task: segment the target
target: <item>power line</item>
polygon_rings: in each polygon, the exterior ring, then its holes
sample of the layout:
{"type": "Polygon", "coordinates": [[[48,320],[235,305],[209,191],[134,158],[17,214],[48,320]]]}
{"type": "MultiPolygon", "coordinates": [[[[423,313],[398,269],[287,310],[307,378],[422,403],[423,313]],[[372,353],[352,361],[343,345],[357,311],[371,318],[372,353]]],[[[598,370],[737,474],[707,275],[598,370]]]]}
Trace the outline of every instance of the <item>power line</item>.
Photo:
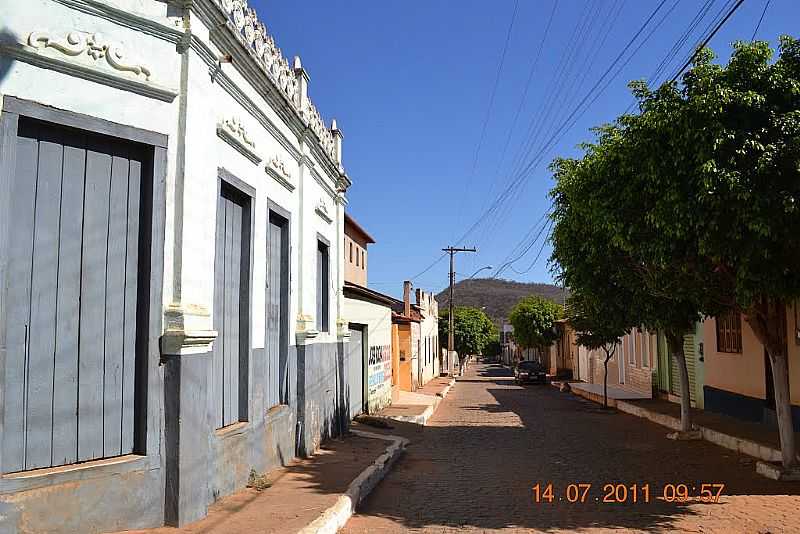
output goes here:
{"type": "Polygon", "coordinates": [[[417,279],[421,276],[429,271],[443,259],[447,256],[447,253],[444,253],[423,270],[417,274],[409,278],[413,281],[417,279]]]}
{"type": "MultiPolygon", "coordinates": [[[[467,230],[458,241],[462,241],[490,215],[496,211],[525,180],[526,174],[540,159],[546,149],[563,135],[567,121],[571,121],[618,63],[662,8],[667,0],[661,1],[605,71],[568,117],[550,138],[529,164],[524,167],[514,178],[510,184],[501,192],[489,208],[483,213],[478,218],[467,230]]],[[[585,113],[585,108],[578,117],[585,113]]]]}
{"type": "MultiPolygon", "coordinates": [[[[498,167],[502,167],[511,140],[519,117],[524,106],[534,74],[538,65],[540,59],[544,44],[548,36],[556,11],[558,4],[557,0],[554,0],[552,9],[541,40],[540,40],[537,52],[531,64],[525,86],[509,130],[509,133],[505,142],[498,167]]],[[[499,173],[492,182],[486,199],[490,198],[494,188],[495,183],[499,177],[499,173]]]]}
{"type": "Polygon", "coordinates": [[[541,255],[546,244],[550,238],[554,222],[550,220],[550,224],[546,235],[542,242],[542,244],[536,256],[532,262],[527,268],[522,271],[518,271],[511,266],[510,265],[510,269],[519,275],[523,275],[528,273],[537,263],[541,255]]]}
{"type": "Polygon", "coordinates": [[[467,187],[463,190],[458,212],[458,219],[460,219],[464,203],[476,171],[480,150],[482,146],[493,106],[497,89],[499,84],[506,55],[516,17],[518,12],[519,0],[516,0],[510,23],[508,29],[502,51],[501,56],[492,90],[490,94],[489,104],[487,108],[474,158],[472,167],[467,184],[467,187]]]}
{"type": "MultiPolygon", "coordinates": [[[[508,258],[514,254],[515,252],[510,253],[504,260],[499,268],[495,272],[493,278],[497,279],[514,263],[524,257],[534,245],[535,245],[542,233],[548,225],[549,221],[544,219],[550,214],[548,210],[533,226],[529,232],[528,235],[530,235],[543,219],[544,221],[535,237],[529,241],[523,246],[523,250],[513,259],[509,260],[508,258]]],[[[527,236],[515,247],[515,250],[519,248],[522,242],[526,240],[527,236]]]]}
{"type": "Polygon", "coordinates": [[[680,75],[695,59],[701,50],[703,50],[710,41],[727,21],[743,3],[745,0],[738,0],[736,4],[732,7],[721,21],[717,25],[690,57],[687,61],[671,79],[670,82],[675,82],[680,75]]]}
{"type": "Polygon", "coordinates": [[[695,16],[690,22],[688,27],[668,52],[648,79],[648,85],[652,85],[653,81],[660,77],[664,70],[672,61],[681,49],[700,23],[706,16],[715,2],[715,0],[706,0],[705,4],[702,5],[695,16]]]}
{"type": "Polygon", "coordinates": [[[759,29],[761,25],[767,10],[770,4],[771,0],[766,0],[764,8],[758,22],[756,27],[751,38],[751,42],[754,41],[759,29]]]}

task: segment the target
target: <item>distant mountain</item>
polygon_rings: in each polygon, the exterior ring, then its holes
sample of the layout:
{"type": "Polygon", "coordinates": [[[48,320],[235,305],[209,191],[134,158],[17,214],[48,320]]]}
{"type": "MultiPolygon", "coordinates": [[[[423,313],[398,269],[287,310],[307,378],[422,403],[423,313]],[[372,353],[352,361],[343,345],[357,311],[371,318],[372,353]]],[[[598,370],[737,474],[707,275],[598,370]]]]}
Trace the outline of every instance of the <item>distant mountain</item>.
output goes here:
{"type": "MultiPolygon", "coordinates": [[[[495,279],[473,279],[457,282],[454,287],[454,300],[456,306],[485,307],[485,311],[498,327],[507,318],[514,305],[521,299],[530,295],[538,295],[562,304],[565,294],[562,288],[551,284],[539,283],[525,283],[507,280],[495,279]]],[[[449,305],[449,290],[445,289],[436,296],[441,311],[449,305]]]]}

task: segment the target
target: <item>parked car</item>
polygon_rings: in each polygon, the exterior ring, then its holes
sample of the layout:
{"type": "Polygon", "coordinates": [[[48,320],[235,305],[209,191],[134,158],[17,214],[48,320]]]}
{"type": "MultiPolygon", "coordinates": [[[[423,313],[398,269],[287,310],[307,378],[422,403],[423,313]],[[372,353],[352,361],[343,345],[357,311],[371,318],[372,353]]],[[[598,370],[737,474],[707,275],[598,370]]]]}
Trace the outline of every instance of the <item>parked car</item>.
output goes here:
{"type": "Polygon", "coordinates": [[[517,363],[514,370],[515,380],[516,384],[529,383],[547,383],[547,374],[545,368],[539,362],[527,360],[524,360],[517,363]]]}

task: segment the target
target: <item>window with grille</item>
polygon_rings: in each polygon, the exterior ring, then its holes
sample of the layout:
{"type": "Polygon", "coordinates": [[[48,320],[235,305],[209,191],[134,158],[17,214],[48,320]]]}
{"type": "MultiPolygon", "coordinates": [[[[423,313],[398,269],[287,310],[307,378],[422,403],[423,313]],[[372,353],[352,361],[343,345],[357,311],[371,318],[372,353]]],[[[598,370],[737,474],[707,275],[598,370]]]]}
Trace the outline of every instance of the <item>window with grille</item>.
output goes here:
{"type": "Polygon", "coordinates": [[[715,318],[716,326],[717,348],[718,352],[731,353],[742,353],[741,315],[737,312],[732,311],[715,318]]]}

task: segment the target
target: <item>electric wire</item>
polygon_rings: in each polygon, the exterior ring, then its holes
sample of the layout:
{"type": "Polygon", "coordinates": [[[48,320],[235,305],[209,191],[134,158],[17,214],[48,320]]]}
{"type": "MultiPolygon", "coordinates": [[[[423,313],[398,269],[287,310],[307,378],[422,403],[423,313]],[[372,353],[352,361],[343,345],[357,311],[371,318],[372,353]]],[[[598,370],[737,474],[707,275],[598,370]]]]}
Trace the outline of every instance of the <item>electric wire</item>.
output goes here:
{"type": "Polygon", "coordinates": [[[770,4],[771,0],[766,0],[763,11],[762,12],[758,22],[752,36],[750,40],[751,42],[754,41],[762,23],[765,15],[770,4]]]}
{"type": "Polygon", "coordinates": [[[460,221],[465,199],[469,192],[477,167],[480,152],[484,139],[494,102],[510,40],[517,15],[520,0],[516,0],[503,47],[499,64],[490,96],[489,103],[484,119],[472,166],[467,183],[467,186],[463,189],[459,206],[457,221],[460,221]]]}

